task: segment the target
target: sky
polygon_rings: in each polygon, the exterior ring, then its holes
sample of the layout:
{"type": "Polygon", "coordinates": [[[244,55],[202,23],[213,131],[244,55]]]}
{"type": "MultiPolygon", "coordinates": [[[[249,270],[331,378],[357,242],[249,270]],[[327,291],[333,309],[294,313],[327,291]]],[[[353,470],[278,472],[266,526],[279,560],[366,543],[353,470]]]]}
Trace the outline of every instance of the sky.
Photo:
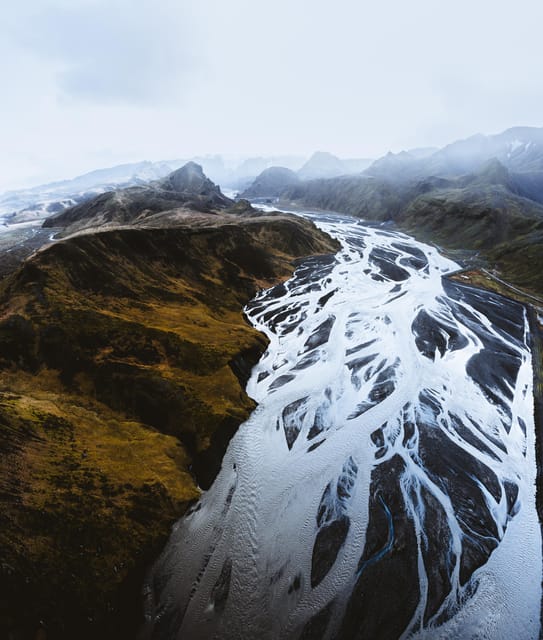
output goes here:
{"type": "Polygon", "coordinates": [[[216,153],[251,156],[285,154],[306,155],[324,149],[342,157],[370,158],[419,146],[438,146],[478,132],[496,133],[515,125],[543,126],[543,37],[543,2],[539,0],[266,0],[21,0],[1,3],[0,14],[0,191],[71,177],[93,169],[142,160],[164,160],[216,153]]]}

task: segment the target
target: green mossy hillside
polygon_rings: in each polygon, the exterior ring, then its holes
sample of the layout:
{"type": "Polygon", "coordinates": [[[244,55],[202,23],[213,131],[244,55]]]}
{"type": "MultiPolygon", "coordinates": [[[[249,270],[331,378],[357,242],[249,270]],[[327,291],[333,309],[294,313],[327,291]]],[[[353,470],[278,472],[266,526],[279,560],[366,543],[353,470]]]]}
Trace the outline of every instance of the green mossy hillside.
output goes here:
{"type": "Polygon", "coordinates": [[[125,229],[75,236],[41,251],[2,283],[0,298],[0,637],[34,638],[41,619],[50,638],[130,638],[136,633],[138,597],[144,570],[165,541],[172,524],[216,475],[229,439],[255,406],[243,389],[249,372],[266,347],[266,339],[247,324],[241,308],[257,291],[291,275],[293,258],[336,250],[336,243],[305,221],[287,217],[237,219],[213,217],[213,222],[167,228],[125,229]]]}

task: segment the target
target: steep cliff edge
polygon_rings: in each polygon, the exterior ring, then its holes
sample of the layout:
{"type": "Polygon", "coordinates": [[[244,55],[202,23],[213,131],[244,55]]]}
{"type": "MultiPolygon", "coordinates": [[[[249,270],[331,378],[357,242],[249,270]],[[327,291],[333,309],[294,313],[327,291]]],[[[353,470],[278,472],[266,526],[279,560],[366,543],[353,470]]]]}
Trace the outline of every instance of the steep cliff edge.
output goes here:
{"type": "Polygon", "coordinates": [[[45,638],[130,638],[138,621],[135,609],[143,569],[169,534],[170,526],[216,475],[228,440],[254,407],[243,386],[247,373],[266,347],[265,339],[245,322],[241,307],[260,289],[290,276],[294,258],[337,250],[337,244],[306,221],[285,216],[247,218],[211,215],[197,217],[197,224],[189,217],[170,228],[127,228],[71,237],[38,253],[1,284],[0,297],[0,562],[0,636],[18,638],[45,638]]]}

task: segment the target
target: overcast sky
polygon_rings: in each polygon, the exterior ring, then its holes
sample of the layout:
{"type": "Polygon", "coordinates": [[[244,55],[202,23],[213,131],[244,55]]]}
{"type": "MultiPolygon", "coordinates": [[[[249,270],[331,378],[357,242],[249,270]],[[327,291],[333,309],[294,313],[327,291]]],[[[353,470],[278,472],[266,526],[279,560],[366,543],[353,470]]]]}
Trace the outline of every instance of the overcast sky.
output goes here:
{"type": "Polygon", "coordinates": [[[514,125],[543,125],[543,37],[543,4],[542,0],[147,0],[21,0],[3,3],[0,12],[0,191],[59,178],[67,178],[92,169],[130,161],[167,159],[214,153],[265,155],[282,153],[307,154],[325,149],[343,157],[373,157],[415,146],[441,145],[476,132],[495,133],[514,125]]]}

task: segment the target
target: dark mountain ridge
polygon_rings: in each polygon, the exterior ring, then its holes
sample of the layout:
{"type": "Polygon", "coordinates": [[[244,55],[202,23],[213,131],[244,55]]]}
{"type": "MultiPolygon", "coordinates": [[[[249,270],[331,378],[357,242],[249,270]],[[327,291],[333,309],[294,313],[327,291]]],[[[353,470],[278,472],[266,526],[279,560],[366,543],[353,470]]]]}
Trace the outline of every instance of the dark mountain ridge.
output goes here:
{"type": "Polygon", "coordinates": [[[285,167],[272,167],[265,170],[257,177],[249,188],[242,192],[240,198],[274,198],[279,196],[286,188],[299,183],[300,179],[296,173],[285,167]]]}
{"type": "MultiPolygon", "coordinates": [[[[504,278],[535,293],[543,292],[541,274],[543,270],[543,172],[519,172],[508,169],[497,157],[486,160],[474,172],[456,175],[457,169],[447,174],[414,176],[409,171],[398,181],[394,170],[387,169],[380,178],[368,172],[358,176],[346,176],[325,180],[306,181],[285,189],[278,199],[287,204],[346,213],[369,220],[383,222],[392,221],[421,239],[437,242],[445,247],[479,250],[489,264],[500,270],[504,278]]],[[[414,159],[403,157],[394,159],[395,167],[405,162],[409,165],[414,159]]]]}
{"type": "Polygon", "coordinates": [[[112,226],[131,223],[137,220],[163,211],[179,208],[205,213],[218,212],[234,205],[234,201],[223,195],[219,187],[206,177],[201,166],[191,161],[162,179],[145,185],[107,192],[61,212],[46,219],[42,226],[47,228],[64,227],[64,235],[95,227],[112,226]]]}
{"type": "Polygon", "coordinates": [[[456,177],[477,171],[484,164],[495,158],[509,170],[519,173],[543,172],[543,128],[527,127],[515,127],[498,134],[489,136],[478,134],[450,144],[426,156],[421,157],[414,153],[404,152],[396,154],[390,153],[374,162],[364,173],[369,176],[396,181],[409,181],[433,175],[443,177],[456,177]]]}

